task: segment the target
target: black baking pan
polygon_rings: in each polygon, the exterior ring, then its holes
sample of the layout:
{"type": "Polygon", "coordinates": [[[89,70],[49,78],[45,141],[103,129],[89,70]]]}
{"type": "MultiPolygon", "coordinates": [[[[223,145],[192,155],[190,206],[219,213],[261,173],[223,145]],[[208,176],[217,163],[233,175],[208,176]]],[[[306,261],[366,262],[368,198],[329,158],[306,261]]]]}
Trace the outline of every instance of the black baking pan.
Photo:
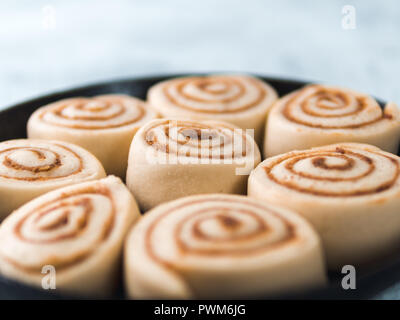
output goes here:
{"type": "MultiPolygon", "coordinates": [[[[53,93],[11,106],[0,112],[0,141],[26,137],[26,124],[30,115],[39,107],[57,100],[77,96],[91,96],[110,93],[122,93],[135,96],[144,99],[150,86],[160,81],[179,76],[186,76],[190,74],[181,74],[179,75],[156,76],[141,78],[119,80],[100,83],[53,93]]],[[[341,280],[344,275],[338,274],[330,274],[331,280],[329,286],[321,289],[278,297],[257,297],[262,299],[273,298],[302,299],[367,299],[372,298],[381,291],[400,281],[400,249],[388,256],[357,270],[357,278],[356,289],[344,290],[341,285],[341,280]]],[[[0,276],[0,299],[58,299],[81,298],[79,297],[65,296],[53,292],[35,288],[26,285],[0,276]]],[[[266,77],[255,75],[273,86],[281,96],[300,88],[310,82],[266,77]]],[[[121,282],[120,288],[116,294],[109,298],[124,299],[123,287],[121,282]]],[[[384,102],[379,100],[380,105],[383,106],[384,102]]]]}

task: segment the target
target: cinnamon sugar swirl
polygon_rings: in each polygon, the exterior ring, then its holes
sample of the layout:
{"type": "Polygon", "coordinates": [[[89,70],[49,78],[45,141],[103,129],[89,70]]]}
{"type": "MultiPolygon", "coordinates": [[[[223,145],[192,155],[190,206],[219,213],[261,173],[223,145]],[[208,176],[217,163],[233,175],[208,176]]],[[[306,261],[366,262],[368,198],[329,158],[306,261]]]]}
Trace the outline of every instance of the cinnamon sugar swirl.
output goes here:
{"type": "Polygon", "coordinates": [[[35,286],[41,287],[46,274],[42,274],[43,268],[53,267],[55,272],[54,276],[56,289],[65,292],[90,296],[105,296],[110,295],[117,284],[122,245],[125,235],[132,224],[139,216],[138,208],[131,194],[117,177],[110,176],[101,180],[86,182],[52,191],[29,202],[14,212],[0,226],[0,271],[2,275],[35,286]]]}
{"type": "Polygon", "coordinates": [[[296,210],[312,223],[321,236],[327,255],[330,268],[339,268],[347,264],[362,264],[391,250],[400,244],[400,216],[398,208],[400,207],[400,158],[390,153],[385,152],[374,146],[354,143],[343,143],[300,151],[295,151],[269,158],[260,164],[250,175],[248,190],[249,196],[296,210]]]}
{"type": "Polygon", "coordinates": [[[376,100],[370,96],[347,89],[322,85],[309,85],[282,98],[274,104],[268,118],[265,134],[264,155],[267,157],[295,150],[300,150],[340,142],[355,142],[372,144],[388,152],[396,153],[399,145],[400,133],[400,111],[394,103],[390,103],[382,110],[376,100]]]}
{"type": "Polygon", "coordinates": [[[59,141],[43,140],[34,140],[21,139],[17,140],[11,140],[0,143],[0,219],[4,218],[14,210],[26,202],[46,192],[60,187],[85,181],[93,180],[105,177],[105,172],[100,162],[90,153],[82,148],[72,144],[59,141]]]}
{"type": "Polygon", "coordinates": [[[90,151],[101,161],[108,174],[115,174],[121,177],[125,177],[130,142],[138,129],[149,120],[156,118],[156,113],[149,108],[143,101],[126,95],[113,95],[109,94],[87,98],[80,97],[61,100],[42,107],[33,113],[28,122],[28,138],[53,139],[71,142],[81,146],[90,151]]]}
{"type": "Polygon", "coordinates": [[[210,75],[208,76],[185,77],[168,80],[155,85],[149,90],[148,97],[148,101],[159,113],[165,117],[182,117],[194,119],[209,119],[227,121],[243,129],[254,129],[255,133],[254,137],[257,142],[261,144],[266,116],[272,104],[278,97],[276,92],[272,87],[260,80],[249,76],[239,75],[210,75]]]}
{"type": "Polygon", "coordinates": [[[250,172],[260,161],[260,153],[253,139],[242,130],[228,123],[212,121],[178,120],[158,119],[150,122],[143,126],[134,137],[130,150],[126,180],[128,186],[143,210],[147,210],[163,202],[189,195],[205,193],[233,193],[244,194],[246,190],[247,179],[250,172]]]}
{"type": "Polygon", "coordinates": [[[291,211],[270,205],[242,196],[213,194],[187,197],[161,205],[147,213],[138,224],[134,226],[126,239],[124,261],[125,284],[130,298],[176,298],[180,299],[193,298],[230,298],[274,294],[321,285],[325,283],[324,265],[319,237],[306,221],[291,211]]]}

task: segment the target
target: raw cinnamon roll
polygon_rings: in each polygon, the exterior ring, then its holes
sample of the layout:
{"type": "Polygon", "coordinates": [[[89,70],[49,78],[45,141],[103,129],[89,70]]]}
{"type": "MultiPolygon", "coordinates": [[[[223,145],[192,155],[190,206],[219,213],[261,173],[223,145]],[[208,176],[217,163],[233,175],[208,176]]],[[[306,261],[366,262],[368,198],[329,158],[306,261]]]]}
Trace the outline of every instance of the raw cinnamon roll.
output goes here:
{"type": "Polygon", "coordinates": [[[331,268],[339,268],[346,264],[355,265],[362,264],[388,252],[400,244],[400,158],[370,145],[350,143],[325,146],[308,150],[291,152],[270,158],[261,163],[250,175],[248,190],[249,196],[296,210],[312,223],[321,236],[328,259],[328,263],[331,268]]]}
{"type": "Polygon", "coordinates": [[[295,150],[300,150],[340,142],[355,142],[372,144],[388,152],[396,153],[399,145],[400,131],[400,112],[394,103],[390,103],[382,110],[376,100],[367,95],[347,89],[321,85],[309,85],[282,98],[274,104],[268,118],[265,134],[264,155],[267,157],[295,150]]]}
{"type": "Polygon", "coordinates": [[[93,153],[102,163],[107,173],[124,177],[126,173],[127,161],[130,143],[135,133],[143,124],[152,119],[156,118],[156,113],[149,108],[143,101],[129,96],[109,94],[88,98],[79,97],[61,100],[42,107],[33,113],[28,122],[28,138],[55,139],[71,142],[81,146],[93,153]]]}
{"type": "Polygon", "coordinates": [[[163,202],[189,195],[205,193],[232,193],[245,194],[248,175],[253,168],[260,162],[260,154],[258,148],[253,139],[242,130],[227,123],[212,121],[179,120],[157,119],[146,124],[136,134],[132,142],[129,157],[126,181],[140,207],[145,211],[163,202]]]}
{"type": "Polygon", "coordinates": [[[207,119],[227,121],[243,129],[254,129],[255,133],[254,138],[258,143],[262,143],[263,130],[267,113],[272,104],[278,97],[276,92],[272,87],[260,80],[249,76],[239,75],[209,75],[211,76],[186,77],[178,78],[162,82],[157,84],[150,89],[148,93],[148,101],[160,114],[166,117],[182,117],[194,119],[207,119]]]}
{"type": "Polygon", "coordinates": [[[86,296],[109,296],[117,284],[123,240],[129,228],[135,220],[140,215],[135,201],[120,179],[110,176],[101,180],[86,182],[52,191],[33,200],[12,213],[0,226],[0,271],[2,275],[31,285],[41,287],[46,280],[46,273],[42,271],[51,268],[55,271],[55,284],[56,290],[86,296]]]}
{"type": "Polygon", "coordinates": [[[72,144],[59,141],[41,140],[32,140],[20,139],[18,140],[11,140],[0,143],[0,220],[9,214],[14,210],[26,202],[44,193],[54,189],[68,185],[85,181],[93,180],[105,177],[105,172],[100,162],[90,153],[82,148],[72,144]]]}
{"type": "Polygon", "coordinates": [[[293,212],[278,207],[267,205],[243,196],[213,194],[187,197],[161,205],[147,213],[130,232],[125,242],[124,267],[125,283],[128,294],[131,298],[161,298],[165,299],[204,298],[231,298],[273,294],[308,288],[324,284],[325,280],[324,266],[319,237],[306,221],[293,212]]]}

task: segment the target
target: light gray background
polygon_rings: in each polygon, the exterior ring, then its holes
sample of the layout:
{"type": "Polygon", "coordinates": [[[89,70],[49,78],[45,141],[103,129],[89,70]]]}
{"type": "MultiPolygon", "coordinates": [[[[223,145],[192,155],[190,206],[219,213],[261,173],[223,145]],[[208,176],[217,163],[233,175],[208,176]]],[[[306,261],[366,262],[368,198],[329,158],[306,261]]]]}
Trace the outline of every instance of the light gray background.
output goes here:
{"type": "MultiPolygon", "coordinates": [[[[397,0],[319,1],[312,0],[292,1],[233,0],[115,1],[98,0],[94,1],[31,1],[14,0],[0,2],[0,109],[22,100],[59,89],[105,80],[171,72],[198,71],[239,71],[325,82],[349,87],[400,103],[400,4],[397,0]],[[342,9],[343,5],[353,5],[356,9],[356,30],[346,30],[342,28],[342,9]]],[[[400,285],[379,296],[385,298],[399,298],[400,285]]]]}

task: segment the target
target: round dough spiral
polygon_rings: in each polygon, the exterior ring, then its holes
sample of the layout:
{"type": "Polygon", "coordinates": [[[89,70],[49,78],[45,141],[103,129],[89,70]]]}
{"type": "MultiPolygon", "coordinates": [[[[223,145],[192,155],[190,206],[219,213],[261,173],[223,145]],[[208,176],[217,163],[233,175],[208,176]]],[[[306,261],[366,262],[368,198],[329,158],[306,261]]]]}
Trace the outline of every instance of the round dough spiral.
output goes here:
{"type": "Polygon", "coordinates": [[[111,176],[102,180],[87,182],[59,189],[41,196],[28,203],[11,214],[2,224],[0,228],[0,272],[5,276],[40,287],[44,276],[41,272],[43,267],[49,265],[55,268],[56,274],[56,288],[61,290],[76,294],[108,296],[117,285],[117,274],[123,239],[130,226],[140,214],[133,198],[126,188],[118,178],[111,176]]]}
{"type": "Polygon", "coordinates": [[[100,162],[90,153],[82,148],[72,144],[59,141],[18,139],[0,142],[0,219],[4,218],[14,210],[26,202],[44,193],[57,188],[76,183],[86,181],[93,180],[105,177],[105,172],[100,162]]]}
{"type": "Polygon", "coordinates": [[[347,89],[322,85],[309,85],[282,98],[276,102],[271,110],[266,128],[266,135],[264,149],[265,158],[294,150],[300,150],[340,142],[356,142],[372,144],[388,152],[396,153],[399,145],[400,133],[400,112],[394,103],[390,103],[382,110],[376,100],[367,95],[347,89]]]}
{"type": "Polygon", "coordinates": [[[159,113],[166,117],[182,117],[194,119],[212,119],[226,121],[238,126],[243,129],[254,129],[255,133],[254,137],[256,141],[261,143],[265,118],[272,104],[278,97],[276,92],[272,87],[258,79],[249,76],[239,75],[210,75],[208,76],[185,77],[164,81],[153,86],[148,93],[148,101],[159,113]]]}
{"type": "Polygon", "coordinates": [[[400,158],[373,146],[353,143],[345,143],[298,151],[291,152],[270,158],[261,163],[250,175],[248,190],[249,196],[294,209],[311,222],[320,234],[326,250],[329,266],[333,268],[339,268],[347,264],[362,264],[394,248],[400,242],[400,217],[398,210],[400,203],[400,158]]]}
{"type": "Polygon", "coordinates": [[[209,193],[245,193],[248,174],[260,161],[260,154],[257,146],[252,138],[241,130],[227,123],[211,121],[179,120],[157,119],[148,123],[140,129],[133,139],[129,156],[126,181],[129,188],[137,200],[141,208],[145,211],[163,202],[194,194],[209,193]]]}
{"type": "Polygon", "coordinates": [[[187,197],[159,206],[147,213],[128,235],[125,247],[125,283],[129,296],[133,298],[218,298],[247,297],[259,294],[275,294],[322,284],[325,280],[324,264],[319,239],[314,230],[299,216],[293,212],[259,202],[243,196],[213,194],[187,197]]]}
{"type": "Polygon", "coordinates": [[[28,138],[53,139],[71,142],[81,146],[90,151],[103,163],[107,173],[125,176],[130,142],[138,129],[146,122],[157,117],[155,112],[150,109],[143,101],[129,96],[109,94],[87,98],[80,97],[61,100],[42,107],[33,113],[28,122],[28,138]]]}

